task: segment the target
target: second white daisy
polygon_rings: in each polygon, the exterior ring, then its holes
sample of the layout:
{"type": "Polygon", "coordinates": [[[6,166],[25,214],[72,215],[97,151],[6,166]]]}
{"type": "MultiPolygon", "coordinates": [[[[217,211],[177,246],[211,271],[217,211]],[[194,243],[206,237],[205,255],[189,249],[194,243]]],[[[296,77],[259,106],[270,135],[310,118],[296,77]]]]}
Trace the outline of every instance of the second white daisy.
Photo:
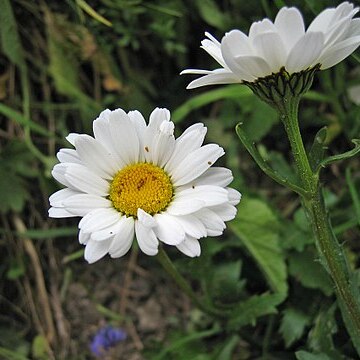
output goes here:
{"type": "Polygon", "coordinates": [[[225,222],[234,218],[236,213],[236,206],[240,200],[240,193],[228,186],[232,180],[231,170],[220,167],[212,167],[216,160],[224,154],[223,148],[215,144],[202,145],[207,131],[203,124],[196,124],[190,127],[178,138],[174,138],[174,125],[170,120],[170,112],[166,109],[157,109],[152,112],[148,126],[141,114],[137,110],[126,113],[121,109],[103,111],[93,124],[94,137],[83,134],[71,134],[66,138],[76,149],[61,149],[58,153],[59,164],[55,165],[52,173],[54,178],[66,187],[50,196],[49,216],[57,218],[78,216],[82,217],[79,223],[79,242],[85,245],[85,259],[91,264],[108,253],[114,258],[123,256],[130,248],[135,235],[141,251],[149,255],[156,255],[158,251],[159,241],[176,247],[185,254],[192,257],[200,255],[200,246],[198,238],[221,235],[225,227],[225,222]]]}

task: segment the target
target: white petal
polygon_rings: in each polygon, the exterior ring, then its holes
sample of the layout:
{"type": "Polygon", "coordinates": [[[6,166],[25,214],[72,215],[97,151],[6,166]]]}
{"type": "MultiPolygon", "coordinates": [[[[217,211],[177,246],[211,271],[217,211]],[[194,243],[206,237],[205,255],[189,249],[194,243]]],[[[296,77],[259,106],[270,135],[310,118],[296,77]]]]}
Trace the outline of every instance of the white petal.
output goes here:
{"type": "Polygon", "coordinates": [[[286,70],[290,73],[298,72],[306,69],[319,63],[319,57],[322,51],[324,43],[324,35],[319,32],[307,32],[295,45],[291,51],[286,62],[286,70]]]}
{"type": "Polygon", "coordinates": [[[209,209],[205,208],[203,208],[195,214],[194,215],[203,223],[207,230],[207,235],[210,236],[217,236],[221,235],[226,227],[226,226],[224,222],[219,215],[218,215],[213,211],[209,209]]]}
{"type": "Polygon", "coordinates": [[[240,202],[241,198],[241,193],[236,190],[232,188],[226,188],[228,192],[228,195],[230,204],[235,205],[236,205],[240,202]]]}
{"type": "Polygon", "coordinates": [[[66,169],[65,177],[68,183],[73,187],[83,192],[100,196],[104,196],[108,195],[109,187],[109,183],[93,172],[84,166],[79,164],[69,164],[66,169]]]}
{"type": "Polygon", "coordinates": [[[200,200],[204,202],[206,206],[213,206],[225,203],[228,201],[228,191],[222,187],[210,185],[202,185],[193,187],[177,192],[175,196],[175,200],[182,199],[188,199],[189,201],[194,200],[200,200]]]}
{"type": "Polygon", "coordinates": [[[66,188],[64,189],[62,189],[52,194],[49,198],[49,202],[51,206],[58,207],[63,207],[63,201],[72,196],[75,195],[79,194],[79,192],[72,189],[66,188]]]}
{"type": "Polygon", "coordinates": [[[190,186],[209,185],[214,185],[222,187],[229,185],[233,180],[232,170],[222,167],[210,167],[209,169],[205,171],[202,175],[195,179],[189,184],[190,186]]]}
{"type": "Polygon", "coordinates": [[[252,23],[252,24],[249,30],[249,38],[252,43],[253,39],[260,34],[262,34],[268,32],[276,32],[277,30],[275,26],[269,19],[266,18],[262,20],[257,22],[252,23]]]}
{"type": "Polygon", "coordinates": [[[126,216],[121,216],[118,221],[108,227],[105,228],[101,230],[92,232],[91,235],[91,239],[97,241],[102,241],[110,238],[114,238],[114,236],[123,231],[124,224],[126,221],[126,216]]]}
{"type": "Polygon", "coordinates": [[[118,155],[126,164],[130,164],[138,162],[139,158],[140,145],[138,136],[137,135],[137,131],[132,121],[126,113],[122,109],[118,109],[111,112],[109,116],[109,126],[112,140],[115,150],[118,155]]]}
{"type": "Polygon", "coordinates": [[[118,164],[115,156],[106,149],[95,139],[90,136],[86,135],[81,135],[75,140],[75,144],[76,150],[82,162],[90,169],[100,176],[107,179],[111,179],[114,175],[119,169],[122,164],[118,164]]]}
{"type": "Polygon", "coordinates": [[[173,134],[174,126],[173,122],[169,121],[164,121],[160,126],[160,131],[158,135],[153,139],[152,146],[152,152],[150,152],[151,158],[151,162],[159,166],[159,167],[163,167],[168,160],[171,156],[174,150],[175,144],[175,139],[173,134]]]}
{"type": "Polygon", "coordinates": [[[156,255],[158,252],[158,248],[159,242],[154,232],[151,228],[145,227],[141,222],[137,221],[135,221],[135,231],[138,244],[141,250],[146,254],[152,256],[156,255]]]}
{"type": "Polygon", "coordinates": [[[138,221],[142,223],[142,225],[149,228],[154,227],[157,225],[156,222],[152,216],[144,211],[143,209],[139,208],[137,212],[138,221]]]}
{"type": "Polygon", "coordinates": [[[70,144],[74,146],[75,140],[80,134],[76,133],[69,133],[69,134],[66,138],[66,139],[70,144]]]}
{"type": "Polygon", "coordinates": [[[188,84],[187,89],[193,89],[199,87],[210,85],[230,84],[233,83],[240,83],[243,79],[229,70],[221,69],[217,69],[216,71],[212,71],[211,74],[207,75],[204,76],[194,80],[188,84]]]}
{"type": "Polygon", "coordinates": [[[90,236],[91,234],[83,232],[80,228],[78,236],[79,242],[80,244],[85,245],[87,244],[90,239],[90,236]]]}
{"type": "Polygon", "coordinates": [[[274,23],[287,49],[288,53],[292,47],[305,33],[305,28],[303,18],[300,12],[297,8],[291,7],[293,8],[282,7],[277,15],[274,23]]]}
{"type": "Polygon", "coordinates": [[[78,216],[69,212],[65,209],[63,208],[51,207],[48,211],[48,216],[51,218],[60,218],[73,217],[78,216]]]}
{"type": "Polygon", "coordinates": [[[207,233],[206,229],[204,225],[197,217],[190,215],[186,215],[184,216],[178,216],[176,217],[176,221],[181,225],[187,235],[198,239],[207,235],[207,233]]]}
{"type": "Polygon", "coordinates": [[[307,32],[325,32],[329,26],[332,22],[332,19],[335,13],[335,9],[333,8],[329,8],[324,10],[318,15],[317,15],[310,25],[307,30],[307,32]]]}
{"type": "Polygon", "coordinates": [[[253,44],[256,49],[258,56],[262,57],[270,67],[270,71],[269,76],[272,72],[277,73],[285,63],[287,55],[287,51],[285,45],[280,36],[277,32],[268,32],[257,35],[253,40],[253,44]]]}
{"type": "Polygon", "coordinates": [[[77,150],[63,148],[58,151],[57,155],[56,155],[59,161],[63,163],[81,163],[81,161],[76,151],[77,150]]]}
{"type": "Polygon", "coordinates": [[[210,209],[213,211],[224,221],[229,221],[235,218],[237,211],[237,210],[233,205],[226,203],[228,204],[224,204],[213,207],[210,209]]]}
{"type": "Polygon", "coordinates": [[[177,246],[177,247],[181,252],[190,257],[196,257],[200,256],[201,252],[200,242],[196,239],[191,237],[187,237],[183,242],[178,245],[177,246]]]}
{"type": "Polygon", "coordinates": [[[183,198],[174,199],[171,203],[166,210],[167,213],[174,215],[185,215],[193,213],[201,209],[205,206],[205,202],[201,200],[191,199],[183,197],[183,198]]]}
{"type": "Polygon", "coordinates": [[[216,160],[224,154],[224,150],[216,144],[208,144],[193,151],[186,156],[171,173],[171,177],[174,185],[177,186],[183,185],[195,179],[205,172],[210,166],[214,164],[216,160]]]}
{"type": "Polygon", "coordinates": [[[157,214],[153,217],[156,221],[157,225],[154,229],[156,235],[159,240],[169,245],[177,245],[183,241],[185,237],[185,233],[183,228],[177,220],[177,218],[165,213],[163,214],[157,214]]]}
{"type": "Polygon", "coordinates": [[[200,148],[204,140],[207,130],[207,128],[202,124],[193,124],[197,126],[192,126],[185,131],[175,142],[174,150],[171,157],[165,166],[166,171],[171,174],[172,172],[189,153],[195,150],[200,148]]]}
{"type": "Polygon", "coordinates": [[[100,208],[110,208],[112,205],[110,201],[106,198],[90,194],[77,194],[63,200],[63,204],[67,209],[70,212],[76,215],[80,216],[84,216],[91,211],[100,208]]]}
{"type": "Polygon", "coordinates": [[[80,220],[78,227],[85,232],[90,233],[95,231],[99,231],[113,225],[118,222],[121,218],[121,214],[116,211],[115,209],[111,208],[104,208],[98,209],[92,211],[86,215],[80,220]]]}
{"type": "Polygon", "coordinates": [[[205,39],[201,42],[202,46],[201,47],[211,56],[218,62],[221,66],[226,67],[226,65],[222,56],[220,43],[216,40],[214,42],[213,38],[214,39],[211,35],[212,39],[205,39]]]}
{"type": "Polygon", "coordinates": [[[135,228],[134,219],[131,217],[124,217],[124,219],[121,223],[121,228],[119,232],[114,236],[113,240],[109,249],[109,253],[112,258],[120,257],[126,254],[130,248],[132,244],[134,236],[135,228]]]}
{"type": "Polygon", "coordinates": [[[90,240],[88,242],[86,245],[84,255],[86,261],[90,264],[91,264],[97,261],[107,254],[111,241],[111,239],[102,242],[90,240]]]}
{"type": "Polygon", "coordinates": [[[147,126],[144,118],[140,112],[136,110],[132,111],[128,111],[128,115],[135,127],[139,141],[140,152],[139,155],[139,162],[143,162],[145,161],[144,146],[144,137],[147,126]]]}
{"type": "Polygon", "coordinates": [[[94,120],[93,125],[93,130],[96,141],[97,140],[104,146],[106,146],[109,142],[110,137],[109,124],[109,117],[111,112],[109,109],[105,109],[107,110],[102,111],[97,119],[94,120]]]}
{"type": "Polygon", "coordinates": [[[255,55],[254,50],[248,37],[242,32],[238,30],[233,30],[227,33],[226,33],[222,40],[221,45],[221,49],[224,42],[231,48],[231,52],[232,56],[248,56],[255,55]]]}
{"type": "Polygon", "coordinates": [[[268,63],[262,58],[258,56],[235,56],[234,61],[239,64],[239,67],[241,67],[243,71],[255,78],[266,77],[264,76],[270,75],[272,71],[268,63]]]}
{"type": "MultiPolygon", "coordinates": [[[[237,35],[233,36],[234,32],[232,31],[223,37],[221,44],[221,48],[224,59],[226,63],[229,68],[239,80],[248,81],[253,81],[257,79],[255,77],[244,70],[244,69],[241,65],[235,58],[241,56],[250,56],[246,53],[241,53],[240,51],[236,51],[234,47],[235,39],[232,39],[238,37],[237,35]]],[[[212,75],[206,75],[204,78],[211,76],[212,75]]]]}
{"type": "Polygon", "coordinates": [[[326,69],[331,67],[335,65],[344,59],[352,53],[360,44],[360,36],[356,36],[338,43],[329,49],[320,57],[319,62],[322,64],[321,69],[326,69]]]}
{"type": "Polygon", "coordinates": [[[51,173],[52,176],[60,183],[67,187],[73,187],[67,179],[66,179],[65,175],[68,165],[67,163],[61,163],[55,165],[51,173]]]}

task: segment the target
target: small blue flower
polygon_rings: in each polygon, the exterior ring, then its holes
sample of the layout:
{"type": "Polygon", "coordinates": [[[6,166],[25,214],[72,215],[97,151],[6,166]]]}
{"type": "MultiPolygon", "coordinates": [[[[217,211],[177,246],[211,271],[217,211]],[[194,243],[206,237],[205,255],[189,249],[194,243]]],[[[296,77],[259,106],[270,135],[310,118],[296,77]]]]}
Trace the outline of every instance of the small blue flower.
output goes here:
{"type": "Polygon", "coordinates": [[[127,336],[125,332],[119,328],[115,328],[109,325],[98,330],[93,339],[90,345],[90,349],[95,356],[100,356],[104,354],[108,350],[119,342],[125,340],[127,336]]]}

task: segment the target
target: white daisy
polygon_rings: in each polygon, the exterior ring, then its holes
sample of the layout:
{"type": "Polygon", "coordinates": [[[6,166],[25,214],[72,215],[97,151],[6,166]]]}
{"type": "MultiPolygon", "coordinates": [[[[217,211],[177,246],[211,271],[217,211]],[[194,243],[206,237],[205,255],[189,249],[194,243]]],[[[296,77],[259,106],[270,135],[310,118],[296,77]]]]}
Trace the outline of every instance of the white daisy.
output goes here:
{"type": "Polygon", "coordinates": [[[94,137],[83,134],[71,134],[66,138],[76,149],[61,149],[57,155],[60,163],[55,165],[52,174],[54,178],[66,187],[50,196],[49,216],[57,218],[78,216],[82,217],[79,223],[79,242],[85,245],[85,259],[91,264],[108,253],[114,258],[123,256],[130,249],[135,235],[141,251],[149,255],[155,255],[158,251],[159,241],[176,247],[185,254],[192,257],[200,255],[200,246],[198,238],[221,235],[225,228],[225,222],[234,218],[240,195],[236,190],[227,187],[233,178],[230,170],[222,167],[211,167],[224,153],[224,149],[215,144],[202,145],[206,132],[204,125],[199,123],[191,126],[178,138],[174,138],[174,125],[170,120],[170,111],[157,108],[151,113],[148,126],[141,114],[137,110],[126,113],[121,109],[103,111],[93,124],[94,137]]]}
{"type": "Polygon", "coordinates": [[[225,34],[220,44],[210,33],[205,34],[208,39],[202,40],[202,48],[212,56],[222,67],[212,71],[192,69],[185,70],[180,74],[196,74],[205,75],[191,82],[187,88],[194,88],[207,85],[247,82],[254,82],[261,78],[278,73],[283,69],[289,74],[296,73],[316,67],[327,69],[337,64],[351,54],[360,45],[360,18],[353,18],[359,9],[348,2],[344,2],[335,8],[329,8],[320,13],[312,22],[306,31],[302,15],[297,8],[282,7],[276,17],[274,23],[267,19],[252,24],[248,36],[239,30],[233,30],[225,34]]]}

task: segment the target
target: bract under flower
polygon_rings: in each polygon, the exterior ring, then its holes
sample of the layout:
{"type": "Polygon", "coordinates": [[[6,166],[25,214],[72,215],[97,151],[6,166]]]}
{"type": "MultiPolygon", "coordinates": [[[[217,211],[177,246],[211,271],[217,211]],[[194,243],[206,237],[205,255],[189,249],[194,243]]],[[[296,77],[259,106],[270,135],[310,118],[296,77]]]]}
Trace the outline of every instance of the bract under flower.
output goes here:
{"type": "Polygon", "coordinates": [[[222,67],[213,71],[192,69],[183,70],[182,74],[199,74],[203,76],[193,81],[188,85],[188,89],[208,85],[244,82],[255,82],[259,79],[278,73],[282,70],[289,74],[297,73],[311,69],[316,66],[320,69],[327,69],[337,64],[351,54],[360,45],[360,18],[353,18],[359,9],[348,2],[344,2],[335,8],[329,8],[320,13],[312,22],[306,31],[302,15],[297,8],[291,8],[283,7],[278,13],[274,22],[267,19],[253,23],[247,35],[239,30],[233,30],[225,34],[220,43],[210,34],[206,33],[207,39],[202,41],[202,48],[212,56],[222,67]]]}
{"type": "Polygon", "coordinates": [[[232,180],[231,171],[225,168],[212,166],[224,153],[223,149],[216,144],[203,145],[206,129],[203,124],[191,125],[178,139],[174,138],[174,125],[170,120],[170,111],[157,108],[151,113],[148,126],[138,110],[127,113],[120,109],[103,111],[93,124],[94,137],[83,134],[71,134],[66,138],[76,149],[61,149],[57,155],[60,163],[54,166],[52,173],[53,177],[66,187],[50,196],[49,216],[58,218],[77,216],[83,217],[79,223],[79,242],[85,245],[85,259],[91,264],[108,253],[114,258],[123,256],[130,248],[135,235],[141,251],[149,255],[157,255],[159,242],[175,246],[183,253],[192,257],[200,255],[200,245],[198,239],[208,236],[219,236],[224,230],[226,221],[233,219],[236,213],[235,205],[240,201],[240,194],[235,190],[227,187],[232,180]]]}

